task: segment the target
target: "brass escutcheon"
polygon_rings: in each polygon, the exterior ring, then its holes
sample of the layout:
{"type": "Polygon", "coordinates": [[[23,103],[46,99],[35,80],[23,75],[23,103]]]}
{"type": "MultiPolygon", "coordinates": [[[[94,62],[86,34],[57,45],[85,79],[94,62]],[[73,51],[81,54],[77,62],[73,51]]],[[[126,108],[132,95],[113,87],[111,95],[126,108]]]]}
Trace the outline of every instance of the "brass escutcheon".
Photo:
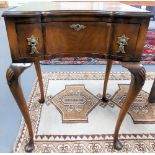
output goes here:
{"type": "Polygon", "coordinates": [[[38,42],[38,37],[35,37],[34,35],[30,35],[32,36],[28,38],[27,37],[28,45],[31,46],[31,50],[30,54],[32,54],[39,53],[37,48],[38,42]]]}
{"type": "Polygon", "coordinates": [[[115,52],[120,53],[121,52],[122,53],[126,53],[124,48],[126,48],[123,46],[128,45],[128,42],[129,38],[124,35],[126,34],[121,35],[123,36],[117,37],[118,39],[117,44],[119,45],[117,51],[115,52]]]}
{"type": "Polygon", "coordinates": [[[77,24],[74,24],[70,25],[70,28],[74,29],[75,31],[79,31],[85,29],[87,27],[84,25],[77,24]]]}

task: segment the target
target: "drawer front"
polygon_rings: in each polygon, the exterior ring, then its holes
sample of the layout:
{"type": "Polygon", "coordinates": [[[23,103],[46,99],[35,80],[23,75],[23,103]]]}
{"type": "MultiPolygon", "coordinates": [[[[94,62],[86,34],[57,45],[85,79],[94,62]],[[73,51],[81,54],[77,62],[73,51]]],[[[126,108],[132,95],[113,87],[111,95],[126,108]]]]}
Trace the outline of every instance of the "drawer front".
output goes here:
{"type": "Polygon", "coordinates": [[[17,36],[18,42],[18,46],[20,54],[20,57],[34,57],[42,55],[44,50],[43,49],[43,44],[42,29],[41,24],[20,24],[16,25],[17,36]],[[26,38],[31,38],[32,34],[35,37],[37,37],[37,42],[38,42],[36,46],[35,46],[37,51],[39,52],[33,53],[32,50],[32,46],[28,43],[28,39],[26,38]]]}
{"type": "Polygon", "coordinates": [[[132,58],[137,59],[139,59],[141,57],[141,53],[137,53],[136,51],[136,47],[139,33],[140,25],[138,24],[119,24],[115,23],[113,27],[112,51],[112,55],[113,55],[125,61],[132,60],[132,58]]]}
{"type": "Polygon", "coordinates": [[[53,54],[64,53],[73,55],[78,56],[88,53],[101,53],[103,54],[108,52],[110,35],[111,31],[111,25],[110,23],[98,22],[50,22],[52,23],[47,23],[45,27],[46,45],[46,54],[53,54]]]}

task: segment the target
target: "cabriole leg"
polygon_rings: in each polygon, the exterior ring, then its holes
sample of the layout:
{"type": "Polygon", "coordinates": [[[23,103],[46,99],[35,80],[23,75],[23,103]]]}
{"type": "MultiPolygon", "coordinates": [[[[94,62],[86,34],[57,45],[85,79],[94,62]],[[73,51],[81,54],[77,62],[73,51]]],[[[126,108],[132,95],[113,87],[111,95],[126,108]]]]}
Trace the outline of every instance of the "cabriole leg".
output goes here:
{"type": "Polygon", "coordinates": [[[35,68],[37,75],[39,83],[40,90],[41,96],[40,100],[39,101],[40,103],[44,103],[45,100],[44,95],[43,83],[41,69],[39,62],[40,61],[36,58],[34,61],[35,68]]]}
{"type": "Polygon", "coordinates": [[[149,95],[148,101],[151,103],[155,103],[155,78],[154,81],[149,95]]]}
{"type": "Polygon", "coordinates": [[[107,85],[108,83],[110,73],[112,64],[112,60],[108,59],[107,62],[106,70],[104,83],[103,90],[103,94],[102,101],[107,102],[108,100],[106,96],[107,85]]]}
{"type": "Polygon", "coordinates": [[[25,100],[22,90],[21,86],[20,85],[19,78],[23,71],[29,67],[31,66],[31,64],[15,63],[16,64],[11,64],[6,73],[6,76],[9,87],[17,103],[24,118],[28,129],[29,135],[30,138],[28,143],[25,147],[25,151],[28,152],[32,152],[33,148],[34,150],[33,132],[30,117],[28,107],[25,100]]]}
{"type": "Polygon", "coordinates": [[[124,62],[126,63],[122,63],[122,66],[128,69],[131,73],[131,81],[129,89],[127,95],[123,104],[120,110],[118,118],[116,123],[114,135],[114,139],[113,144],[114,142],[114,148],[118,150],[122,149],[122,147],[123,147],[121,143],[118,139],[118,135],[120,127],[130,106],[131,104],[137,96],[141,89],[144,84],[145,80],[145,70],[143,66],[139,63],[135,62],[124,62]]]}

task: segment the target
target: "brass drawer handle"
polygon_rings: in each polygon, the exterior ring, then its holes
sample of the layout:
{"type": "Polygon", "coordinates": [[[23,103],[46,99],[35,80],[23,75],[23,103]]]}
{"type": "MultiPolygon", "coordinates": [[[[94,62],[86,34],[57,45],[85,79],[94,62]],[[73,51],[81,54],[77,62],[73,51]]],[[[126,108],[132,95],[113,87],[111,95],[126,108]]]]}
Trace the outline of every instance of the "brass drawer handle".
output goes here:
{"type": "Polygon", "coordinates": [[[125,51],[124,46],[129,44],[128,43],[129,38],[127,37],[123,34],[122,36],[116,38],[118,38],[117,44],[119,45],[117,51],[115,52],[119,53],[122,52],[120,53],[125,53],[125,51]]]}
{"type": "Polygon", "coordinates": [[[79,31],[85,29],[87,27],[84,25],[77,24],[74,24],[70,25],[70,28],[74,29],[75,31],[79,31]]]}
{"type": "Polygon", "coordinates": [[[27,37],[28,45],[31,46],[31,53],[29,54],[32,54],[39,53],[37,48],[38,42],[38,37],[35,37],[34,35],[30,35],[32,36],[28,38],[27,37]]]}

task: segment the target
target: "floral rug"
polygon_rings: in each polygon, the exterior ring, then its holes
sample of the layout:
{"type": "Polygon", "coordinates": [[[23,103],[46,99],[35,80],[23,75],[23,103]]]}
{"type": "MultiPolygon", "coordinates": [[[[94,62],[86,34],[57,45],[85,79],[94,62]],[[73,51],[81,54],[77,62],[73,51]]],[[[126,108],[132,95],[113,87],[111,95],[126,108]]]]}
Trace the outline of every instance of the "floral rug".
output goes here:
{"type": "MultiPolygon", "coordinates": [[[[119,151],[113,149],[113,133],[120,108],[128,90],[130,81],[130,73],[124,72],[111,73],[107,91],[107,97],[109,98],[109,102],[105,103],[100,100],[102,95],[103,86],[103,82],[105,74],[100,72],[50,72],[46,73],[43,73],[43,79],[45,95],[45,103],[41,105],[38,101],[40,96],[38,82],[36,79],[28,103],[34,134],[35,149],[32,151],[35,153],[90,153],[117,152],[129,152],[133,153],[138,152],[155,152],[155,104],[148,103],[147,99],[154,79],[155,73],[149,71],[146,76],[146,81],[143,89],[132,104],[121,126],[119,138],[123,144],[123,149],[119,151]]],[[[22,120],[20,130],[16,140],[13,152],[18,153],[24,153],[24,147],[28,140],[28,132],[24,120],[22,120]]]]}
{"type": "MultiPolygon", "coordinates": [[[[63,58],[56,58],[54,59],[41,61],[41,64],[45,65],[52,64],[84,64],[82,65],[86,64],[89,65],[106,64],[106,61],[102,59],[98,58],[82,57],[84,58],[76,57],[67,57],[63,58]]],[[[146,40],[144,44],[144,47],[142,60],[142,64],[155,64],[155,29],[153,30],[149,30],[147,33],[146,40]]],[[[120,62],[115,61],[114,64],[118,64],[120,62]]]]}

